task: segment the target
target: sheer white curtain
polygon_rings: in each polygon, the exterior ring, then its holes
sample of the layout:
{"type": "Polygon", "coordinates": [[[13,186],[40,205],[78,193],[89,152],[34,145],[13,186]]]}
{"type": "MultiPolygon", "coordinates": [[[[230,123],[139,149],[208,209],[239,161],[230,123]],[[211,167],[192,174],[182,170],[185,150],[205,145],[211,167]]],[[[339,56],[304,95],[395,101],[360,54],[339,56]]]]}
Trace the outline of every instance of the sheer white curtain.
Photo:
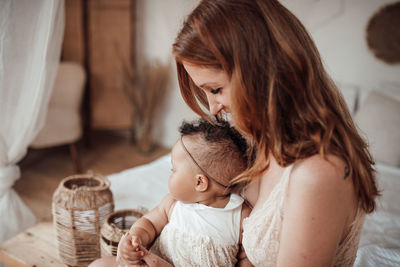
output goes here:
{"type": "Polygon", "coordinates": [[[48,102],[57,71],[60,55],[64,26],[64,0],[59,0],[0,0],[0,243],[35,223],[35,218],[33,214],[24,204],[12,188],[13,184],[20,176],[20,171],[17,163],[25,156],[28,146],[43,125],[48,102]]]}

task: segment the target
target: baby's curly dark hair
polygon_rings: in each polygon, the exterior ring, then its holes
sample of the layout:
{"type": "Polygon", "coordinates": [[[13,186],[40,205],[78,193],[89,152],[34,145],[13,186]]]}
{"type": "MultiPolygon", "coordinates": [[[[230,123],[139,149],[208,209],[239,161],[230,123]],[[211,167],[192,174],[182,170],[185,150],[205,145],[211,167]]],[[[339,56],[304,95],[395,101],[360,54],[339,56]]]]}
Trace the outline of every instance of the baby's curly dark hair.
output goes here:
{"type": "Polygon", "coordinates": [[[200,166],[210,175],[219,182],[226,185],[230,185],[232,180],[241,173],[248,167],[248,161],[247,152],[248,146],[244,137],[233,127],[226,121],[222,120],[214,124],[203,119],[199,119],[191,122],[183,122],[179,129],[180,135],[190,137],[191,142],[188,145],[185,137],[185,145],[200,166]]]}

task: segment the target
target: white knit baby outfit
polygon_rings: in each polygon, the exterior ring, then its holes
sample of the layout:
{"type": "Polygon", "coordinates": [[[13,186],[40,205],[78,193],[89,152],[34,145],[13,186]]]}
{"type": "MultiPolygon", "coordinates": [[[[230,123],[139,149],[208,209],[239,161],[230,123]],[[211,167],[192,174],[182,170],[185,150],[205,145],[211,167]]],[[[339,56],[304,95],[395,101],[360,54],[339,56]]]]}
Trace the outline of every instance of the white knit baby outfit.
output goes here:
{"type": "Polygon", "coordinates": [[[169,223],[165,226],[160,235],[152,246],[151,251],[157,254],[175,266],[234,266],[237,261],[238,245],[240,233],[240,224],[243,199],[239,196],[235,194],[231,194],[228,204],[223,208],[215,208],[196,203],[187,204],[177,201],[171,214],[169,223]]]}
{"type": "MultiPolygon", "coordinates": [[[[284,220],[283,207],[284,199],[288,192],[289,179],[293,164],[285,169],[281,178],[270,194],[268,198],[260,209],[256,210],[248,217],[243,220],[243,233],[242,244],[246,252],[248,258],[254,266],[276,266],[280,243],[280,235],[282,228],[282,221],[284,220]]],[[[355,219],[347,236],[339,246],[336,252],[333,265],[336,266],[352,266],[355,259],[359,241],[361,229],[364,217],[364,212],[359,208],[355,219]]]]}

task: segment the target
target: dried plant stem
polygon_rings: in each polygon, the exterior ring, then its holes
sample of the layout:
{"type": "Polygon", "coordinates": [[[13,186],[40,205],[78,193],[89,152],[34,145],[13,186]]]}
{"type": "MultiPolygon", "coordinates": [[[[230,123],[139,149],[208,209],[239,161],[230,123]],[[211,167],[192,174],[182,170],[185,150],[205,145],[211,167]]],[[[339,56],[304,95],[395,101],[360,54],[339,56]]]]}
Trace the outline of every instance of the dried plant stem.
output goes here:
{"type": "Polygon", "coordinates": [[[135,133],[135,140],[138,145],[138,148],[143,152],[150,152],[154,145],[152,134],[154,121],[159,112],[168,91],[170,78],[170,63],[162,64],[159,62],[155,62],[151,64],[146,63],[141,66],[134,72],[131,67],[125,65],[124,76],[124,87],[127,95],[131,103],[135,113],[133,117],[133,127],[132,132],[135,133]]]}

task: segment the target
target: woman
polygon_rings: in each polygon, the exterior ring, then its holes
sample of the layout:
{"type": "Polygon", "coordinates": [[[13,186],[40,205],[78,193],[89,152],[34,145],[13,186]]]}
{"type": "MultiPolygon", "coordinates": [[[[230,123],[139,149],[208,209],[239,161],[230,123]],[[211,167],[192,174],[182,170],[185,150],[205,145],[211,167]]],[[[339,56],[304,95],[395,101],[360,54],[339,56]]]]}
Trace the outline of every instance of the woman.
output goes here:
{"type": "Polygon", "coordinates": [[[187,18],[173,45],[173,53],[176,60],[181,93],[187,104],[202,117],[211,119],[200,106],[199,102],[218,118],[222,113],[230,113],[236,128],[254,144],[255,161],[252,167],[237,178],[236,182],[248,181],[249,185],[244,194],[253,207],[252,213],[244,222],[243,245],[249,259],[255,266],[352,266],[355,258],[364,215],[375,210],[375,198],[378,194],[372,160],[366,144],[358,134],[342,96],[323,68],[319,54],[311,38],[299,20],[276,0],[203,0],[187,18]]]}

